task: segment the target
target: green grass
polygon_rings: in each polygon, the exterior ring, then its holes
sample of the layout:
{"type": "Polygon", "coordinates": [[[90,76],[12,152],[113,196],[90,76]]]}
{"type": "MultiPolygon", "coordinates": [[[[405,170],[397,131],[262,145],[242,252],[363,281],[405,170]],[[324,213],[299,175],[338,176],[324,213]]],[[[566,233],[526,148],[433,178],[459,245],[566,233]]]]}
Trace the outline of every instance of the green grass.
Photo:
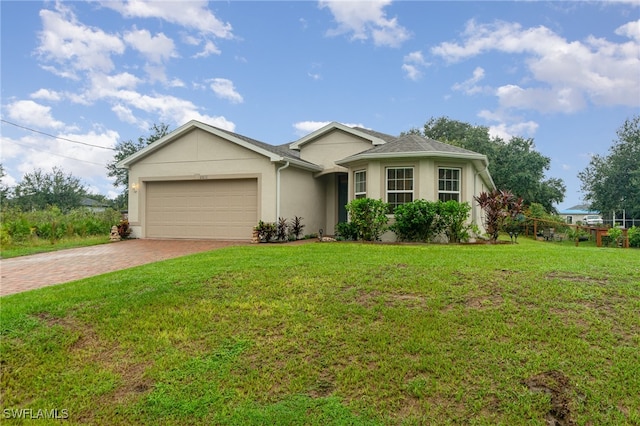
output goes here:
{"type": "Polygon", "coordinates": [[[577,247],[521,239],[519,245],[391,245],[344,243],[239,246],[157,263],[3,298],[0,349],[2,409],[67,409],[71,424],[315,424],[319,425],[462,424],[543,425],[555,418],[571,424],[640,425],[640,252],[635,250],[577,247]]]}
{"type": "Polygon", "coordinates": [[[4,245],[0,246],[0,258],[4,259],[9,258],[34,254],[55,251],[64,249],[89,246],[103,244],[110,242],[109,236],[101,236],[67,237],[57,240],[53,244],[50,240],[35,238],[25,242],[8,245],[4,245]]]}

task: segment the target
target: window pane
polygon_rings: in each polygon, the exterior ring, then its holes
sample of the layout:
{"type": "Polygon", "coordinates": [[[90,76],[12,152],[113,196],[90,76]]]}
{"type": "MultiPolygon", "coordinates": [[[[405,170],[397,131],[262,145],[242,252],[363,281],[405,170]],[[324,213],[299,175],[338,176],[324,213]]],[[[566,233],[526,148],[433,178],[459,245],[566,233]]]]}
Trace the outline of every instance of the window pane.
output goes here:
{"type": "Polygon", "coordinates": [[[445,201],[454,200],[459,201],[461,184],[460,180],[461,170],[452,168],[440,168],[438,172],[439,179],[438,180],[438,200],[445,201]]]}

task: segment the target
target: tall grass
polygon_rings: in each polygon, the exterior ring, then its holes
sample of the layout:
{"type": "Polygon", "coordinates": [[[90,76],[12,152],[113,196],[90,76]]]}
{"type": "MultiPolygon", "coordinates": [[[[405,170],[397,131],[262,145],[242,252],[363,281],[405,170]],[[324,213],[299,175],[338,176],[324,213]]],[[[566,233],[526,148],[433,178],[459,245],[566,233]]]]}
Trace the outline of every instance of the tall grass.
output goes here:
{"type": "Polygon", "coordinates": [[[22,211],[17,208],[4,208],[1,213],[0,242],[3,253],[8,250],[40,245],[57,243],[62,240],[69,240],[87,238],[92,241],[90,237],[101,236],[107,237],[112,226],[120,223],[120,213],[110,208],[100,212],[95,212],[85,208],[76,209],[64,214],[60,209],[54,206],[44,210],[32,211],[22,211]]]}

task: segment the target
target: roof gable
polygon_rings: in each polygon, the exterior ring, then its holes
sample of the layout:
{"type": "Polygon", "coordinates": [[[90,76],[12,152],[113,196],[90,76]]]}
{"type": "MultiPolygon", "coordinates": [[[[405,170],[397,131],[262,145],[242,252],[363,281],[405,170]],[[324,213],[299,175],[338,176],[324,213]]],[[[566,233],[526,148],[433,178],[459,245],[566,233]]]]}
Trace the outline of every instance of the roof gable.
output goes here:
{"type": "Polygon", "coordinates": [[[273,162],[288,162],[300,167],[315,171],[321,170],[320,167],[312,163],[302,160],[292,152],[282,147],[275,146],[232,132],[202,123],[196,120],[192,120],[137,152],[122,160],[117,165],[118,168],[128,168],[133,164],[174,141],[189,132],[195,129],[200,129],[204,131],[215,135],[230,142],[255,152],[268,158],[273,162]]]}
{"type": "Polygon", "coordinates": [[[300,150],[300,148],[306,144],[310,143],[335,130],[340,130],[360,138],[370,141],[373,146],[381,145],[387,142],[382,136],[383,135],[389,138],[393,138],[392,136],[383,134],[378,132],[371,131],[361,128],[353,128],[337,122],[332,122],[319,129],[297,140],[289,145],[289,149],[296,150],[300,150]]]}

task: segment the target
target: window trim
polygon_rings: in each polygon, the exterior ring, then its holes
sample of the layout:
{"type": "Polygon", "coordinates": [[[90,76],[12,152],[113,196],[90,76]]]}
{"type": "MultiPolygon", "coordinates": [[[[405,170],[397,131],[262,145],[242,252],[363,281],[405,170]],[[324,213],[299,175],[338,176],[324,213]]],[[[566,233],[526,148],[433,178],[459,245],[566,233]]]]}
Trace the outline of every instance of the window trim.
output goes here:
{"type": "Polygon", "coordinates": [[[353,175],[354,181],[354,188],[353,186],[354,194],[354,199],[363,198],[367,198],[367,172],[365,168],[360,170],[356,170],[353,175]],[[364,191],[358,191],[358,183],[364,183],[364,191]],[[359,175],[363,177],[362,181],[359,182],[358,177],[359,175]]]}
{"type": "MultiPolygon", "coordinates": [[[[395,204],[397,205],[391,205],[389,198],[389,194],[411,194],[411,201],[415,200],[415,166],[386,166],[385,169],[385,189],[386,201],[389,205],[389,214],[393,214],[395,207],[406,203],[395,204]],[[409,190],[404,189],[402,190],[394,189],[396,190],[389,190],[389,183],[390,182],[389,175],[389,170],[399,170],[401,169],[406,170],[411,170],[411,189],[409,190]]],[[[403,178],[405,180],[407,179],[403,178]]]]}
{"type": "MultiPolygon", "coordinates": [[[[437,169],[437,199],[441,201],[441,194],[456,194],[458,199],[456,200],[461,203],[462,195],[462,167],[446,166],[439,166],[437,169]],[[458,186],[458,191],[450,190],[441,190],[440,187],[441,178],[440,177],[440,170],[458,170],[458,180],[457,178],[458,186]]],[[[447,181],[446,177],[443,181],[447,181]]],[[[454,181],[452,178],[450,181],[454,181]]]]}

